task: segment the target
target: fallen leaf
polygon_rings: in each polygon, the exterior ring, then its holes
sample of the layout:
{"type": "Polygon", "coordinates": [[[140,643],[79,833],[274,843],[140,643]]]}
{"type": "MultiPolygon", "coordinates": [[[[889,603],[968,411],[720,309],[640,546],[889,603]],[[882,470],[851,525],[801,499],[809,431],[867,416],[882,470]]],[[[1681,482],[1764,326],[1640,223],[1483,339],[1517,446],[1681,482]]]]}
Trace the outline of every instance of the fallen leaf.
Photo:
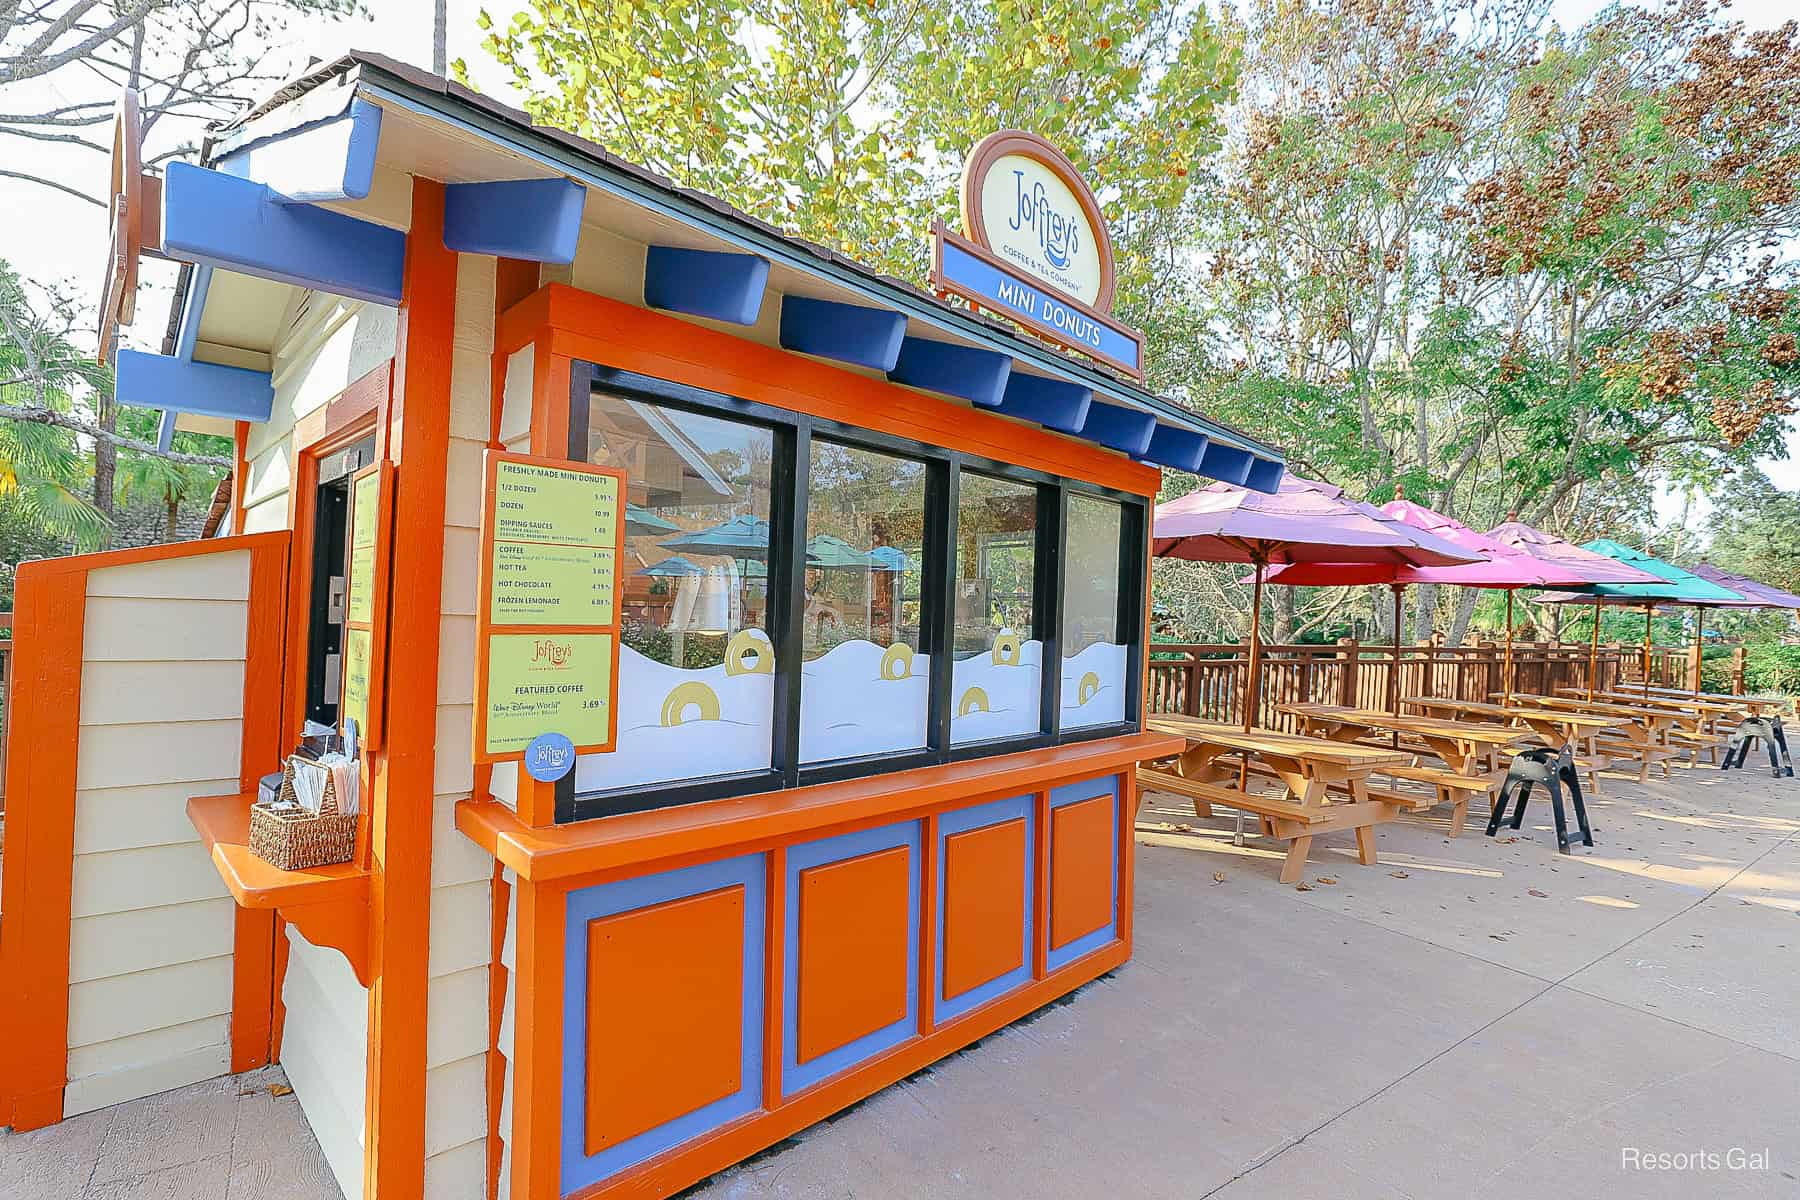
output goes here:
{"type": "Polygon", "coordinates": [[[1512,844],[1517,842],[1519,838],[1511,836],[1499,839],[1500,842],[1504,844],[1512,844]]]}
{"type": "Polygon", "coordinates": [[[1410,877],[1408,872],[1401,870],[1398,870],[1390,872],[1391,877],[1399,879],[1405,879],[1410,877]]]}
{"type": "Polygon", "coordinates": [[[1300,882],[1295,885],[1295,890],[1300,891],[1310,891],[1314,889],[1308,884],[1304,882],[1300,882]]]}
{"type": "Polygon", "coordinates": [[[268,1089],[271,1095],[275,1097],[280,1097],[292,1094],[294,1089],[290,1086],[285,1084],[271,1084],[268,1089]]]}
{"type": "Polygon", "coordinates": [[[1216,871],[1213,876],[1214,883],[1223,883],[1226,878],[1226,873],[1223,871],[1216,871]]]}
{"type": "Polygon", "coordinates": [[[1533,888],[1528,890],[1528,895],[1539,898],[1547,898],[1548,894],[1538,889],[1533,888]]]}
{"type": "Polygon", "coordinates": [[[1497,934],[1489,934],[1488,937],[1493,940],[1506,941],[1505,936],[1497,934]]]}
{"type": "Polygon", "coordinates": [[[1316,879],[1317,883],[1325,885],[1335,885],[1339,882],[1335,877],[1321,876],[1316,879]]]}
{"type": "Polygon", "coordinates": [[[1196,831],[1192,825],[1184,823],[1179,823],[1174,826],[1175,831],[1186,833],[1191,833],[1196,831]]]}

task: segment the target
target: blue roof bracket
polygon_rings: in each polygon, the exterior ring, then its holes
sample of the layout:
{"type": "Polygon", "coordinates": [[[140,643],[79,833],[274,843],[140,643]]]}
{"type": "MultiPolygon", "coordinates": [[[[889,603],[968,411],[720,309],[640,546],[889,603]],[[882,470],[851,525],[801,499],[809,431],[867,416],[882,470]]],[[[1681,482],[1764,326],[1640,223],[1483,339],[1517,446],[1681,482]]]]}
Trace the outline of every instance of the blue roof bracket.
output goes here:
{"type": "Polygon", "coordinates": [[[564,178],[541,178],[487,182],[450,184],[445,188],[444,246],[454,251],[498,256],[543,263],[571,264],[576,254],[586,190],[580,183],[564,178]]]}
{"type": "Polygon", "coordinates": [[[769,274],[769,261],[756,255],[655,245],[647,247],[644,288],[645,303],[651,307],[748,326],[756,324],[769,274]]]}
{"type": "Polygon", "coordinates": [[[183,412],[235,420],[265,422],[270,419],[274,396],[270,373],[121,348],[117,357],[115,393],[121,404],[162,409],[172,432],[172,413],[183,412]]]}
{"type": "Polygon", "coordinates": [[[1265,493],[1275,493],[1286,471],[1285,462],[1256,456],[1244,482],[1244,486],[1252,490],[1265,493]]]}
{"type": "Polygon", "coordinates": [[[900,313],[878,308],[823,300],[789,293],[782,297],[778,343],[785,349],[832,359],[886,372],[891,371],[898,360],[907,319],[900,313]]]}
{"type": "Polygon", "coordinates": [[[993,351],[910,336],[903,339],[895,366],[887,372],[890,379],[909,386],[963,398],[978,406],[995,408],[1001,405],[1012,366],[1012,357],[993,351]]]}
{"type": "Polygon", "coordinates": [[[1216,480],[1237,485],[1245,485],[1257,459],[1248,451],[1216,441],[1210,441],[1201,458],[1199,472],[1216,480]]]}
{"type": "Polygon", "coordinates": [[[1159,423],[1153,431],[1148,449],[1141,457],[1156,464],[1192,473],[1200,473],[1202,460],[1211,440],[1204,435],[1176,427],[1159,423]]]}
{"type": "Polygon", "coordinates": [[[1143,456],[1149,449],[1156,426],[1156,420],[1153,414],[1141,410],[1094,400],[1090,405],[1086,420],[1081,429],[1080,436],[1097,443],[1133,456],[1143,456]]]}
{"type": "Polygon", "coordinates": [[[401,296],[406,236],[400,232],[308,204],[286,203],[265,185],[185,163],[172,162],[164,178],[163,251],[170,258],[385,305],[398,305],[401,296]]]}
{"type": "Polygon", "coordinates": [[[1073,434],[1079,433],[1087,419],[1092,397],[1091,389],[1072,383],[1014,371],[1009,375],[998,410],[1005,415],[1034,422],[1061,432],[1073,434]]]}
{"type": "Polygon", "coordinates": [[[287,130],[228,152],[212,165],[222,173],[268,186],[279,203],[303,203],[365,199],[371,191],[382,119],[381,107],[358,97],[340,113],[287,130]]]}

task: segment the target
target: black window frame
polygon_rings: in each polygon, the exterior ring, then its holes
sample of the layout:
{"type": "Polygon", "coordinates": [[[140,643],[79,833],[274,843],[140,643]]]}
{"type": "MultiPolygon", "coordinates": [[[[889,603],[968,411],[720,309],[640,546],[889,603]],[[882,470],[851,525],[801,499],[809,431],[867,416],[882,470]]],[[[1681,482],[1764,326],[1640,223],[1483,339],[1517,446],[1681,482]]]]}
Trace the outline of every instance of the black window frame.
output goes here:
{"type": "Polygon", "coordinates": [[[555,786],[555,820],[558,824],[958,762],[1135,733],[1140,729],[1144,643],[1144,595],[1149,501],[1146,497],[874,430],[625,370],[574,360],[570,372],[569,460],[588,462],[588,404],[596,391],[655,405],[765,427],[774,433],[767,631],[775,647],[771,769],[739,774],[576,793],[572,771],[555,786]],[[805,543],[812,440],[815,435],[831,442],[921,461],[927,469],[924,560],[921,575],[920,652],[930,656],[926,748],[807,764],[799,763],[805,561],[797,549],[805,543]],[[951,745],[950,734],[959,481],[964,469],[1037,488],[1033,635],[1042,645],[1040,726],[1036,734],[951,745]],[[1126,720],[1062,732],[1060,702],[1063,538],[1068,497],[1076,492],[1121,503],[1120,624],[1127,645],[1126,720]]]}

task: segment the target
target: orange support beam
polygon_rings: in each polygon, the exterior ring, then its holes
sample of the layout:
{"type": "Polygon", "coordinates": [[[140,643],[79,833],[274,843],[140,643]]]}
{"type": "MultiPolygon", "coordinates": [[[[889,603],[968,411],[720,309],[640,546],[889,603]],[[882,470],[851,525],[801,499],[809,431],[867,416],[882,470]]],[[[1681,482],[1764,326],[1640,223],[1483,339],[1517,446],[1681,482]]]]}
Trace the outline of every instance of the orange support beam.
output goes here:
{"type": "Polygon", "coordinates": [[[426,1036],[433,787],[436,749],[436,711],[451,374],[458,257],[443,245],[444,185],[420,178],[413,187],[413,210],[400,309],[388,448],[398,466],[391,588],[405,602],[394,606],[389,628],[386,748],[375,757],[371,803],[370,953],[374,977],[370,991],[364,1193],[390,1200],[422,1195],[424,1181],[426,1036]]]}

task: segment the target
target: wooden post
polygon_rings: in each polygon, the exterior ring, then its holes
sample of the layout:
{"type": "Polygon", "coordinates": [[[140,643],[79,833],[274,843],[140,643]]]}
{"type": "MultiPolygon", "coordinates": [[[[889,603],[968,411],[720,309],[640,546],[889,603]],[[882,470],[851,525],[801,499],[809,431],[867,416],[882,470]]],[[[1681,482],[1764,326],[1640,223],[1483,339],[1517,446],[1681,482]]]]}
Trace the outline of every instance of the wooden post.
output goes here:
{"type": "Polygon", "coordinates": [[[1505,648],[1502,672],[1503,703],[1510,706],[1514,688],[1513,631],[1514,617],[1513,611],[1514,599],[1514,588],[1505,590],[1505,648]]]}
{"type": "Polygon", "coordinates": [[[1198,679],[1199,675],[1197,654],[1191,649],[1187,651],[1187,661],[1185,665],[1183,702],[1180,711],[1189,716],[1200,716],[1200,710],[1198,679]]]}
{"type": "Polygon", "coordinates": [[[1732,691],[1734,695],[1746,695],[1746,682],[1747,648],[1742,645],[1733,648],[1731,676],[1732,691]]]}
{"type": "Polygon", "coordinates": [[[1247,734],[1254,726],[1256,712],[1260,698],[1260,672],[1261,648],[1260,619],[1262,603],[1262,595],[1267,559],[1259,556],[1255,561],[1255,580],[1253,592],[1253,613],[1249,651],[1243,694],[1243,729],[1247,734]]]}
{"type": "Polygon", "coordinates": [[[1702,656],[1704,619],[1705,609],[1697,606],[1694,610],[1696,618],[1696,628],[1692,662],[1690,666],[1690,691],[1697,696],[1701,690],[1702,678],[1702,656]]]}
{"type": "Polygon", "coordinates": [[[1590,703],[1594,702],[1596,691],[1596,680],[1598,660],[1600,606],[1596,602],[1592,607],[1592,615],[1593,619],[1590,648],[1588,663],[1587,698],[1590,703]]]}
{"type": "Polygon", "coordinates": [[[1357,682],[1360,653],[1360,642],[1354,637],[1338,638],[1340,668],[1337,704],[1346,707],[1357,707],[1357,682]]]}

